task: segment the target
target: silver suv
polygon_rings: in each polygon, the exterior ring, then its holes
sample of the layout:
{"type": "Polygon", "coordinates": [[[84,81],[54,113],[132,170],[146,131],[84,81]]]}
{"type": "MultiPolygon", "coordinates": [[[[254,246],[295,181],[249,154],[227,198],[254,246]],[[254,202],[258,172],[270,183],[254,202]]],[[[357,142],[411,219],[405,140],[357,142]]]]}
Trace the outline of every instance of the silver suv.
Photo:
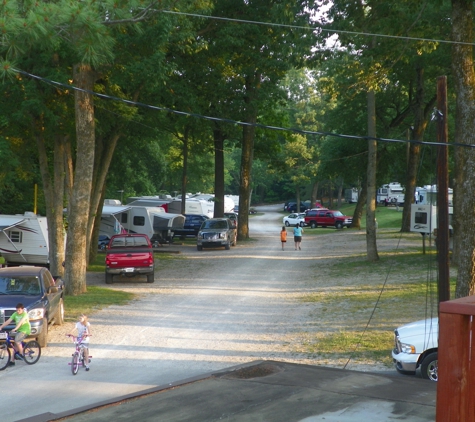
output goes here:
{"type": "Polygon", "coordinates": [[[231,246],[235,246],[237,242],[237,232],[236,228],[231,220],[227,218],[212,218],[203,222],[203,223],[197,236],[197,248],[200,252],[205,247],[215,248],[224,246],[225,250],[229,250],[231,246]]]}

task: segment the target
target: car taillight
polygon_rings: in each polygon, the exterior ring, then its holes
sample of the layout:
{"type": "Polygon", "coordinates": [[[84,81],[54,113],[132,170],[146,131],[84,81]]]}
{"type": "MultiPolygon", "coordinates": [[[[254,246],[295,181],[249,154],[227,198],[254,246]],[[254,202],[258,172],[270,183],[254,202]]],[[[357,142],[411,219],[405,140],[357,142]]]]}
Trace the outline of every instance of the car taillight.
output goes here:
{"type": "Polygon", "coordinates": [[[149,265],[153,265],[154,261],[154,259],[152,255],[148,258],[148,263],[149,265]]]}

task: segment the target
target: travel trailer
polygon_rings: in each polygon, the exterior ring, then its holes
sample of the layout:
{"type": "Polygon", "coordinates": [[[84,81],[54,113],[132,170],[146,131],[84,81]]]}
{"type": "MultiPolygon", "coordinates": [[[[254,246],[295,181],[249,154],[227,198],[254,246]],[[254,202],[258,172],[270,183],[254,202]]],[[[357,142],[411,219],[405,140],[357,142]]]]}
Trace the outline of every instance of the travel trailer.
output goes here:
{"type": "MultiPolygon", "coordinates": [[[[415,200],[416,204],[427,205],[425,204],[437,205],[437,185],[426,185],[422,187],[416,187],[415,200]]],[[[453,189],[448,187],[448,203],[449,207],[453,207],[453,189]]]]}
{"type": "MultiPolygon", "coordinates": [[[[214,216],[214,195],[210,194],[196,194],[191,197],[187,197],[185,201],[185,214],[193,214],[206,215],[211,218],[214,216]]],[[[133,206],[160,207],[164,208],[167,213],[181,214],[181,199],[164,200],[157,196],[143,196],[141,197],[130,197],[128,205],[133,206]]],[[[225,197],[224,212],[232,212],[235,205],[234,201],[230,197],[225,197]]]]}
{"type": "Polygon", "coordinates": [[[5,260],[7,265],[30,265],[34,264],[41,265],[49,265],[49,245],[47,223],[47,218],[38,216],[32,212],[25,212],[24,214],[10,215],[0,215],[0,252],[5,260]]]}
{"type": "Polygon", "coordinates": [[[357,188],[351,188],[345,190],[345,202],[350,203],[356,203],[358,200],[359,192],[357,188]]]}
{"type": "Polygon", "coordinates": [[[102,211],[99,233],[110,236],[121,233],[135,233],[146,234],[154,245],[170,241],[173,237],[173,233],[174,229],[182,229],[184,224],[185,217],[180,214],[167,213],[164,208],[160,207],[133,206],[129,205],[125,206],[109,205],[104,205],[102,211]]]}
{"type": "Polygon", "coordinates": [[[404,205],[404,187],[400,183],[396,182],[391,183],[382,185],[377,191],[377,195],[376,196],[378,204],[391,205],[404,205]]]}

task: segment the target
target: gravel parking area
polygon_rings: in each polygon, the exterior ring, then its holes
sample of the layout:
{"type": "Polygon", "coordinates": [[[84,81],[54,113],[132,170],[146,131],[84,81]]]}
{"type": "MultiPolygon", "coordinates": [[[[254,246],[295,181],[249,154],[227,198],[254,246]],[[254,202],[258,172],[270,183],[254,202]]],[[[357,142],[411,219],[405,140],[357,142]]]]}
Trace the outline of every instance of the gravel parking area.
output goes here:
{"type": "MultiPolygon", "coordinates": [[[[338,278],[327,279],[326,268],[338,261],[366,250],[364,231],[326,229],[329,233],[316,237],[303,235],[302,251],[295,251],[290,230],[286,250],[282,251],[279,234],[282,224],[281,206],[258,208],[259,214],[250,218],[250,241],[240,242],[230,250],[216,249],[198,252],[194,246],[176,245],[164,247],[177,252],[171,259],[158,260],[154,284],[132,281],[114,283],[111,288],[132,291],[139,296],[127,306],[112,306],[89,316],[94,332],[91,341],[92,364],[90,372],[81,372],[73,378],[68,366],[73,346],[64,335],[71,330],[73,323],[50,329],[50,346],[45,349],[39,363],[31,367],[22,366],[0,373],[1,381],[29,382],[33,376],[38,382],[29,387],[31,398],[26,410],[29,414],[39,414],[38,409],[60,411],[158,385],[164,385],[193,376],[260,359],[269,359],[297,363],[342,367],[347,361],[310,356],[303,348],[309,334],[325,330],[338,330],[342,323],[353,323],[351,314],[333,319],[328,312],[322,313],[320,304],[301,302],[305,294],[358,283],[358,274],[344,274],[338,278]],[[53,406],[46,391],[53,386],[56,392],[53,406]]],[[[387,367],[369,362],[350,362],[347,369],[378,371],[388,371],[387,367]]],[[[104,274],[88,274],[88,284],[104,285],[104,274]]],[[[394,240],[378,242],[379,250],[394,248],[394,240]]],[[[24,400],[16,402],[12,393],[11,409],[25,408],[24,400]]]]}

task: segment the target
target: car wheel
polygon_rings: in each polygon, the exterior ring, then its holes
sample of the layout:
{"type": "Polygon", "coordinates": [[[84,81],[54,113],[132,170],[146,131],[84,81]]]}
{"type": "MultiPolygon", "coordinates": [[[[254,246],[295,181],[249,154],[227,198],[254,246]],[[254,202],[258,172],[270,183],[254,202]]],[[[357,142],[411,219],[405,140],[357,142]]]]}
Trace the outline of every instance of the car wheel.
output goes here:
{"type": "Polygon", "coordinates": [[[341,222],[337,222],[336,221],[335,226],[337,229],[342,229],[343,227],[343,223],[341,222]]]}
{"type": "Polygon", "coordinates": [[[202,245],[197,245],[197,249],[198,251],[202,251],[203,249],[202,245]]]}
{"type": "Polygon", "coordinates": [[[397,198],[392,198],[391,201],[392,203],[396,203],[397,202],[397,198]]]}
{"type": "Polygon", "coordinates": [[[304,227],[305,225],[305,223],[304,222],[300,222],[300,227],[304,227]]]}
{"type": "Polygon", "coordinates": [[[103,251],[106,249],[106,245],[105,244],[101,244],[99,247],[100,250],[103,251]]]}
{"type": "Polygon", "coordinates": [[[150,274],[147,274],[147,283],[153,283],[154,281],[154,273],[150,274]]]}
{"type": "Polygon", "coordinates": [[[421,372],[422,378],[430,380],[435,382],[438,381],[438,353],[434,352],[425,357],[421,365],[421,372]]]}
{"type": "Polygon", "coordinates": [[[225,246],[225,250],[230,250],[230,243],[227,243],[225,246]]]}
{"type": "Polygon", "coordinates": [[[44,319],[43,317],[42,329],[40,334],[37,338],[37,341],[42,348],[47,347],[48,326],[48,322],[46,316],[44,319]]]}
{"type": "Polygon", "coordinates": [[[314,221],[312,221],[310,225],[312,229],[316,228],[317,226],[316,222],[314,221]]]}
{"type": "Polygon", "coordinates": [[[112,284],[113,282],[113,275],[111,274],[106,273],[105,276],[105,283],[108,284],[112,284]]]}
{"type": "Polygon", "coordinates": [[[285,223],[286,228],[287,226],[288,228],[290,224],[287,220],[285,223]]]}
{"type": "Polygon", "coordinates": [[[58,312],[54,319],[54,324],[57,325],[63,325],[64,321],[64,305],[63,300],[61,297],[60,300],[58,312]]]}

